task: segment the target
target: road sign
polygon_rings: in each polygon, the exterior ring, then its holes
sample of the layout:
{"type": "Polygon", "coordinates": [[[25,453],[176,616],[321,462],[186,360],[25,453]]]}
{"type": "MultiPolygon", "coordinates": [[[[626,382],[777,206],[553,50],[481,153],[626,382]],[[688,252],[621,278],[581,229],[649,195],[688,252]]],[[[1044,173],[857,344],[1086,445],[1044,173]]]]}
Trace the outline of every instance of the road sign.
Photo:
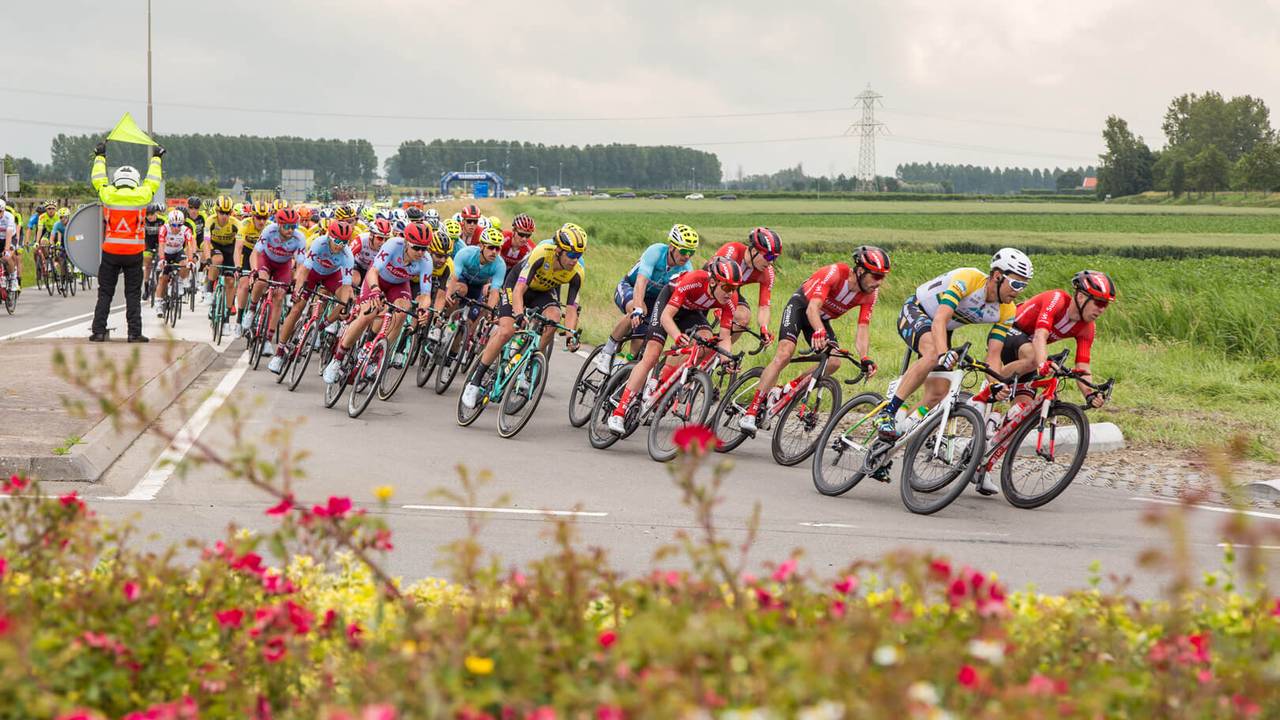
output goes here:
{"type": "Polygon", "coordinates": [[[3,187],[0,187],[0,192],[7,194],[18,194],[20,191],[20,174],[4,174],[3,179],[3,187]]]}
{"type": "Polygon", "coordinates": [[[73,214],[67,226],[65,242],[69,259],[83,273],[90,276],[96,276],[100,264],[104,225],[102,207],[100,203],[91,203],[80,208],[73,214]]]}
{"type": "Polygon", "coordinates": [[[489,197],[489,183],[485,181],[478,181],[473,184],[473,196],[478,199],[489,197]]]}

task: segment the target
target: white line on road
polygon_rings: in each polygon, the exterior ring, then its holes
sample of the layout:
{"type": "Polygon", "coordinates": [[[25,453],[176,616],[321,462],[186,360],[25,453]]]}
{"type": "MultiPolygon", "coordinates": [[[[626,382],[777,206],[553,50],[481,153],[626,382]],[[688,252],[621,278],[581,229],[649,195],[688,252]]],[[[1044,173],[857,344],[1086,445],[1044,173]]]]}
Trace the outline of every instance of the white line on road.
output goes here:
{"type": "MultiPolygon", "coordinates": [[[[1229,508],[1215,506],[1192,504],[1190,507],[1201,510],[1231,514],[1238,513],[1248,516],[1269,519],[1280,520],[1280,514],[1268,513],[1256,511],[1240,510],[1229,508]]],[[[1133,497],[1132,500],[1160,504],[1177,506],[1185,504],[1181,502],[1155,498],[1133,497]]]]}
{"type": "Polygon", "coordinates": [[[149,501],[154,499],[174,472],[177,463],[181,461],[208,425],[214,414],[225,401],[248,368],[249,351],[247,349],[223,378],[213,392],[182,427],[169,445],[135,486],[126,495],[116,498],[100,498],[130,501],[149,501]]]}
{"type": "Polygon", "coordinates": [[[1244,544],[1222,543],[1218,543],[1216,547],[1223,548],[1253,548],[1265,550],[1280,550],[1280,546],[1274,545],[1256,545],[1258,546],[1244,544]]]}
{"type": "Polygon", "coordinates": [[[837,528],[847,528],[851,529],[859,527],[855,525],[833,522],[802,522],[798,525],[819,528],[824,528],[828,527],[837,528]]]}
{"type": "Polygon", "coordinates": [[[534,515],[557,516],[604,517],[609,516],[607,512],[574,511],[566,510],[551,510],[508,508],[476,507],[438,505],[403,505],[402,509],[450,511],[534,515]]]}
{"type": "MultiPolygon", "coordinates": [[[[60,325],[77,321],[92,317],[94,312],[87,313],[58,320],[24,330],[9,334],[0,336],[0,342],[16,338],[60,325]]],[[[126,306],[122,304],[111,308],[111,312],[115,312],[124,309],[126,306]]]]}

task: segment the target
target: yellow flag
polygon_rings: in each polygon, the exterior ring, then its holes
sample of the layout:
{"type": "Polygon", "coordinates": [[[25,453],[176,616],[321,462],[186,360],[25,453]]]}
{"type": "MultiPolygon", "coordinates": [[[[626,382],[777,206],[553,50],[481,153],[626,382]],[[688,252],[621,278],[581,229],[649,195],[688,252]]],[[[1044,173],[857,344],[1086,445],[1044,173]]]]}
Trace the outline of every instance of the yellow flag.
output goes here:
{"type": "Polygon", "coordinates": [[[112,141],[153,146],[158,144],[137,125],[130,113],[126,112],[114,129],[107,135],[107,140],[112,141]]]}

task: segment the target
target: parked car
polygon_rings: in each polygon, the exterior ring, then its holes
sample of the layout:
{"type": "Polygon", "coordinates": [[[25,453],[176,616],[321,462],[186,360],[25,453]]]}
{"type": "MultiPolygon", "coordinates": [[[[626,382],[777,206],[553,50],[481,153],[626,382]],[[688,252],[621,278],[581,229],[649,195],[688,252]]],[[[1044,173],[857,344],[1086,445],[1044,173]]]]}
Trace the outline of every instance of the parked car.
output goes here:
{"type": "Polygon", "coordinates": [[[700,193],[692,193],[685,196],[685,200],[700,200],[704,199],[704,195],[700,193]]]}
{"type": "Polygon", "coordinates": [[[624,199],[633,199],[637,197],[635,192],[625,192],[620,194],[616,197],[624,199]]]}
{"type": "Polygon", "coordinates": [[[732,194],[723,194],[718,197],[719,200],[729,200],[729,201],[738,199],[736,195],[732,194]]]}
{"type": "Polygon", "coordinates": [[[607,199],[611,198],[611,194],[604,192],[600,192],[590,195],[594,199],[607,199]]]}
{"type": "Polygon", "coordinates": [[[649,196],[650,199],[668,199],[668,195],[662,193],[658,193],[649,196]]]}

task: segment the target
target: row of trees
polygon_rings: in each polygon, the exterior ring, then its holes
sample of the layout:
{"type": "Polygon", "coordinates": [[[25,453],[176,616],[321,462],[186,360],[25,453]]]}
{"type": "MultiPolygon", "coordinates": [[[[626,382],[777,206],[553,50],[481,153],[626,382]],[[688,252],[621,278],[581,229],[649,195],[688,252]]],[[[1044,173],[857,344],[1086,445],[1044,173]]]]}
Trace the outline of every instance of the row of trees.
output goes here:
{"type": "Polygon", "coordinates": [[[404,142],[384,164],[388,179],[394,184],[433,185],[445,172],[463,170],[478,163],[481,169],[497,172],[509,186],[563,185],[567,187],[585,187],[680,188],[696,186],[719,186],[721,179],[720,160],[715,154],[681,147],[622,144],[571,146],[524,143],[518,141],[437,139],[430,142],[418,140],[404,142]]]}
{"type": "Polygon", "coordinates": [[[914,184],[935,184],[941,187],[943,192],[991,194],[1008,194],[1028,190],[1036,190],[1065,192],[1080,188],[1086,177],[1093,177],[1096,172],[1094,167],[1041,169],[985,167],[969,165],[937,164],[931,163],[903,163],[897,167],[896,176],[904,182],[914,184]]]}
{"type": "Polygon", "coordinates": [[[1106,151],[1101,157],[1098,187],[1099,195],[1123,196],[1154,190],[1168,192],[1178,196],[1190,191],[1201,193],[1230,189],[1246,191],[1280,191],[1280,143],[1269,121],[1269,110],[1261,99],[1245,96],[1226,99],[1219,93],[1211,91],[1201,95],[1185,94],[1174,99],[1167,108],[1162,125],[1167,140],[1164,148],[1153,151],[1142,137],[1134,134],[1125,120],[1115,115],[1107,117],[1103,133],[1106,151]]]}

